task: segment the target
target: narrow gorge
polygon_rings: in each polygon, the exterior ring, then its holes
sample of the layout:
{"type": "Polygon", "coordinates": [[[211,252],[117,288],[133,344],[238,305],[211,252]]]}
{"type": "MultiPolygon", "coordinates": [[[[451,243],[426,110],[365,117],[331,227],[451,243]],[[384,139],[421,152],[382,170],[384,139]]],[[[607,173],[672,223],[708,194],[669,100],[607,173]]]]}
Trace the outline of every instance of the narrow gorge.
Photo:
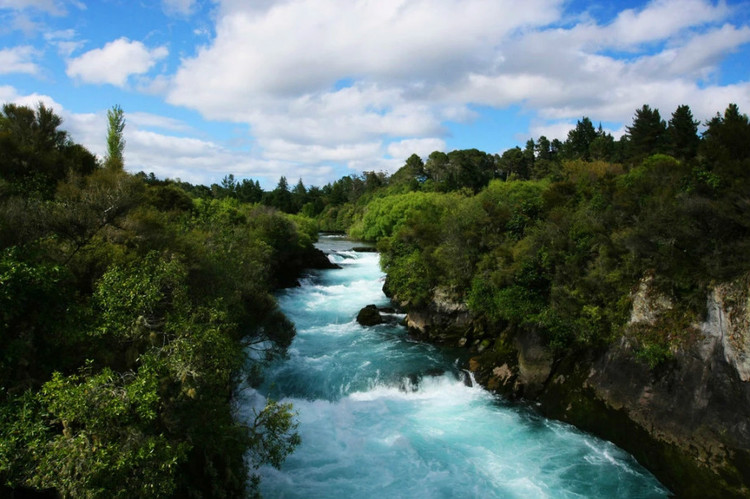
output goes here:
{"type": "Polygon", "coordinates": [[[243,412],[249,417],[270,398],[293,403],[298,415],[301,444],[280,468],[261,467],[261,490],[269,498],[444,498],[467,497],[496,498],[666,498],[670,493],[632,457],[613,444],[561,422],[541,417],[535,407],[510,401],[481,387],[464,367],[469,365],[466,349],[433,345],[415,340],[401,323],[404,316],[384,311],[382,324],[364,328],[356,320],[357,312],[367,305],[388,306],[391,301],[381,292],[384,280],[377,253],[352,251],[353,244],[344,238],[325,236],[318,244],[342,269],[314,271],[296,287],[287,289],[278,296],[281,307],[298,329],[287,358],[270,366],[266,385],[244,391],[243,412]]]}

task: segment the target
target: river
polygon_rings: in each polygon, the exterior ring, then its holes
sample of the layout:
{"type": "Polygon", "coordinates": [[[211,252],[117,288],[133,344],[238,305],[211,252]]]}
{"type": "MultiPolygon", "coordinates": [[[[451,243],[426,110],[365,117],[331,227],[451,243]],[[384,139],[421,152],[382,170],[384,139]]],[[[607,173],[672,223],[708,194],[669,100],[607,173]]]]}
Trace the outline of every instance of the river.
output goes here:
{"type": "Polygon", "coordinates": [[[355,321],[356,314],[365,304],[389,305],[382,291],[383,277],[376,254],[351,252],[352,243],[340,237],[324,236],[318,244],[342,269],[318,271],[303,279],[301,287],[288,289],[279,295],[279,304],[298,329],[287,358],[272,365],[267,374],[268,383],[255,391],[249,390],[246,404],[259,404],[268,396],[295,404],[302,443],[278,471],[270,467],[261,468],[261,491],[266,499],[371,499],[438,499],[626,498],[631,499],[666,498],[669,494],[652,475],[620,448],[561,422],[545,419],[526,406],[510,403],[465,380],[468,374],[462,370],[461,353],[413,341],[394,316],[394,323],[365,328],[355,321]]]}

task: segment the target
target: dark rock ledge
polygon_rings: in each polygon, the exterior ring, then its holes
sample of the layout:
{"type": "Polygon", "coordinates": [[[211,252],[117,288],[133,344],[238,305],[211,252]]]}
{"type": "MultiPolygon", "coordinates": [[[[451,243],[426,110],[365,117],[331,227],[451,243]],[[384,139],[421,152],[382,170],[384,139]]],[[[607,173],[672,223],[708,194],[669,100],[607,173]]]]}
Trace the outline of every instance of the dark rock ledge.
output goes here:
{"type": "MultiPolygon", "coordinates": [[[[708,297],[708,314],[703,323],[693,325],[699,336],[693,344],[674,353],[674,359],[654,369],[637,357],[632,342],[626,334],[608,347],[575,351],[556,356],[548,349],[539,333],[532,331],[489,331],[472,318],[466,306],[444,291],[435,290],[431,304],[417,308],[407,306],[407,323],[413,336],[424,341],[468,348],[473,355],[468,366],[478,382],[490,390],[510,398],[534,402],[545,416],[565,421],[613,442],[633,455],[680,499],[746,499],[750,497],[750,276],[716,286],[708,297]]],[[[654,293],[646,280],[634,295],[630,325],[650,323],[671,305],[668,298],[654,293]]]]}

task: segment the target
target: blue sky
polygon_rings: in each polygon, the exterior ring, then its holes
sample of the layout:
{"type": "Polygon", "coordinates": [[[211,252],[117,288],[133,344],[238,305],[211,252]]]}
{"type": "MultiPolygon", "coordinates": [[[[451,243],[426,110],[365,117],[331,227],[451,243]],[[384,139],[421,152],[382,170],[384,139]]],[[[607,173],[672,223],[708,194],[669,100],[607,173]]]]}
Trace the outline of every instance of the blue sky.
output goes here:
{"type": "Polygon", "coordinates": [[[745,113],[750,112],[750,1],[672,0],[601,2],[550,0],[219,0],[0,0],[0,101],[54,106],[73,138],[101,156],[105,152],[106,110],[118,104],[126,111],[126,168],[209,185],[228,174],[257,180],[271,189],[283,174],[293,183],[300,177],[308,185],[320,185],[346,175],[369,170],[394,172],[409,155],[476,147],[494,154],[542,135],[563,139],[576,120],[586,115],[619,137],[643,103],[659,109],[666,120],[679,104],[689,104],[695,116],[703,121],[735,101],[745,113]]]}

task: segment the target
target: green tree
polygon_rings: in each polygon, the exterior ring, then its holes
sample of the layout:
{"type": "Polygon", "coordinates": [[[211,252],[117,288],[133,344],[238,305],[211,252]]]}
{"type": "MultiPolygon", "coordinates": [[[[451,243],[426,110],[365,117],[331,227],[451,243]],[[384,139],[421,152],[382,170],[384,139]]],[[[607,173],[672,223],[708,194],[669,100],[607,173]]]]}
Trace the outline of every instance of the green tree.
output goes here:
{"type": "Polygon", "coordinates": [[[543,135],[539,137],[536,143],[536,155],[537,159],[544,160],[549,160],[553,159],[553,153],[551,149],[551,142],[543,135]]]}
{"type": "Polygon", "coordinates": [[[290,193],[288,182],[285,176],[281,176],[275,189],[267,194],[265,204],[276,208],[284,212],[289,213],[294,212],[293,199],[292,191],[290,193]]]}
{"type": "Polygon", "coordinates": [[[52,198],[58,182],[64,179],[69,172],[84,174],[91,173],[97,166],[95,157],[82,146],[71,143],[66,132],[58,128],[63,120],[41,102],[35,110],[28,107],[5,103],[0,114],[0,178],[8,182],[8,191],[30,197],[52,198]]]}
{"type": "Polygon", "coordinates": [[[676,158],[683,160],[688,160],[692,159],[696,156],[700,142],[698,134],[698,129],[699,121],[694,120],[691,110],[688,105],[680,105],[674,112],[668,124],[667,130],[668,144],[668,152],[676,158]]]}
{"type": "Polygon", "coordinates": [[[653,154],[661,153],[665,152],[667,137],[667,127],[665,122],[661,118],[658,109],[651,109],[649,105],[642,105],[644,106],[636,111],[632,125],[626,127],[629,142],[630,158],[637,161],[653,154]]]}
{"type": "Polygon", "coordinates": [[[586,160],[590,159],[590,147],[592,143],[597,137],[597,133],[590,119],[584,116],[581,120],[577,121],[576,127],[569,132],[563,148],[566,157],[570,159],[582,159],[586,160]]]}
{"type": "Polygon", "coordinates": [[[526,157],[520,147],[514,147],[503,152],[498,161],[498,168],[501,178],[512,179],[527,179],[529,176],[529,169],[526,157]]]}
{"type": "Polygon", "coordinates": [[[713,163],[719,165],[723,162],[740,162],[750,158],[750,121],[747,115],[741,113],[738,106],[732,102],[726,109],[723,115],[718,114],[706,123],[707,128],[703,135],[704,141],[703,152],[708,155],[708,159],[713,163]]]}
{"type": "Polygon", "coordinates": [[[125,140],[123,136],[125,125],[125,121],[124,112],[119,105],[115,105],[111,109],[107,111],[108,126],[107,133],[107,154],[105,158],[105,167],[115,170],[122,170],[124,167],[124,160],[123,155],[125,144],[125,140]]]}

